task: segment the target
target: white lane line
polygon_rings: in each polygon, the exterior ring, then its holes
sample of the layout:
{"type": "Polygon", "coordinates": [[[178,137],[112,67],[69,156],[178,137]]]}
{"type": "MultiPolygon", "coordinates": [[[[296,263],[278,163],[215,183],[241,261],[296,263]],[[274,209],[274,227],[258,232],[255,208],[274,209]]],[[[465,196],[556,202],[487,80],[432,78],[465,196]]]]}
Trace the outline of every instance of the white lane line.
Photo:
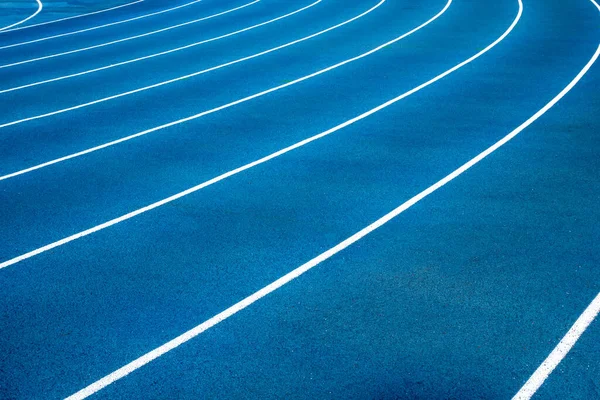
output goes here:
{"type": "Polygon", "coordinates": [[[280,288],[358,241],[396,217],[412,206],[439,189],[462,174],[509,141],[534,122],[552,107],[573,88],[578,81],[584,76],[600,54],[600,45],[594,56],[570,84],[545,106],[530,118],[499,141],[433,185],[408,200],[392,211],[333,247],[283,276],[256,292],[188,331],[109,374],[70,396],[66,400],[75,400],[84,399],[126,376],[175,348],[199,335],[210,328],[230,317],[262,298],[280,288]]]}
{"type": "Polygon", "coordinates": [[[101,10],[69,17],[39,23],[10,29],[2,30],[2,33],[10,32],[14,31],[27,29],[40,26],[51,24],[64,21],[83,17],[102,13],[129,6],[143,2],[145,0],[136,0],[136,1],[129,3],[101,10]]]}
{"type": "MultiPolygon", "coordinates": [[[[291,16],[306,10],[320,3],[323,0],[318,0],[313,3],[289,13],[236,31],[176,48],[121,62],[104,66],[81,72],[41,81],[7,89],[0,90],[0,94],[49,83],[97,72],[125,65],[165,55],[177,52],[207,43],[212,42],[236,35],[267,25],[291,16]]],[[[202,71],[160,83],[164,84],[198,75],[206,71],[202,71]]],[[[244,58],[244,60],[254,57],[254,56],[244,58]]],[[[222,66],[231,65],[228,62],[222,66]]],[[[145,90],[145,88],[140,89],[145,90]]]]}
{"type": "Polygon", "coordinates": [[[20,25],[33,18],[41,12],[43,8],[43,3],[39,0],[35,0],[37,4],[37,8],[35,12],[26,18],[20,21],[4,27],[0,28],[0,33],[3,32],[7,31],[11,28],[20,25]]]}
{"type": "MultiPolygon", "coordinates": [[[[432,84],[481,56],[499,43],[512,31],[522,16],[522,2],[519,0],[519,10],[514,20],[504,34],[478,53],[447,71],[399,96],[341,124],[335,127],[303,140],[285,148],[237,168],[229,171],[207,181],[154,203],[75,234],[0,263],[0,269],[10,266],[50,250],[109,227],[169,203],[256,166],[265,163],[282,155],[333,133],[355,123],[432,84]]],[[[421,26],[425,26],[433,21],[445,12],[453,1],[449,0],[443,10],[431,19],[421,26]]]]}
{"type": "Polygon", "coordinates": [[[124,42],[165,32],[174,29],[208,20],[220,16],[245,8],[251,5],[257,4],[260,0],[254,0],[252,2],[221,12],[197,19],[145,33],[99,44],[87,47],[67,51],[25,60],[3,65],[0,66],[0,69],[31,63],[43,60],[55,58],[87,51],[99,48],[105,47],[124,42]]]}
{"type": "MultiPolygon", "coordinates": [[[[429,20],[408,32],[396,38],[362,54],[335,64],[313,73],[272,88],[254,94],[197,114],[124,137],[75,153],[33,166],[25,169],[0,176],[0,181],[8,179],[52,165],[110,147],[166,128],[200,118],[206,115],[220,111],[296,84],[320,75],[349,63],[359,60],[383,49],[413,34],[439,18],[449,7],[453,0],[448,0],[444,8],[437,14],[429,20]]],[[[18,124],[32,120],[46,117],[69,111],[130,94],[145,90],[183,79],[177,78],[173,80],[164,82],[140,89],[124,93],[81,105],[46,114],[11,122],[0,125],[0,128],[18,124]]],[[[221,66],[210,68],[199,73],[204,73],[232,63],[228,63],[221,66]]],[[[359,17],[366,14],[382,4],[386,0],[382,0],[376,6],[367,12],[360,15],[359,17]]],[[[196,73],[182,78],[186,78],[200,74],[196,73]]],[[[314,35],[299,40],[301,41],[314,36],[314,35]]],[[[260,54],[246,58],[247,59],[252,58],[260,54]]],[[[234,62],[238,62],[245,59],[240,59],[234,62]]]]}
{"type": "Polygon", "coordinates": [[[574,324],[553,350],[519,391],[513,398],[513,400],[529,400],[537,391],[548,377],[569,352],[583,333],[594,320],[600,312],[600,292],[579,317],[574,324]]]}
{"type": "Polygon", "coordinates": [[[0,47],[1,50],[36,43],[57,38],[69,36],[113,26],[130,22],[174,11],[200,2],[203,0],[195,0],[190,2],[171,8],[127,19],[79,30],[50,36],[28,41],[7,45],[0,47]]]}

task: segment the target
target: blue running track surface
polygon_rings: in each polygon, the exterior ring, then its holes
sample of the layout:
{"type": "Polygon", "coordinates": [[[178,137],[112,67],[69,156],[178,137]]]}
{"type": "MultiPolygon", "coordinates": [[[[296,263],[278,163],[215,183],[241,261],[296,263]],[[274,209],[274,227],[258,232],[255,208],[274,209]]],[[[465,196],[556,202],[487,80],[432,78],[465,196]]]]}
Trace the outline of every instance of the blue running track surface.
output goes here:
{"type": "Polygon", "coordinates": [[[0,7],[0,399],[197,399],[201,398],[262,399],[600,399],[600,167],[600,5],[594,0],[187,0],[99,1],[15,0],[0,7]]]}

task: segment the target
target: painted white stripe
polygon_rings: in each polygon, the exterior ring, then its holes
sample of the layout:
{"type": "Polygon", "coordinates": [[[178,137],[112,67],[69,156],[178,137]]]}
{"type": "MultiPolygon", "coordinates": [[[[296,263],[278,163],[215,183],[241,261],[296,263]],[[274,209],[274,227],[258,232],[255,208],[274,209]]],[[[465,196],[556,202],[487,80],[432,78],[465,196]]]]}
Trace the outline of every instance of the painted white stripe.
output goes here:
{"type": "Polygon", "coordinates": [[[4,27],[0,28],[0,32],[4,32],[9,30],[11,28],[22,24],[38,15],[42,10],[43,9],[43,5],[41,1],[39,0],[35,0],[37,4],[37,8],[35,12],[26,18],[20,21],[4,27]]]}
{"type": "Polygon", "coordinates": [[[101,25],[79,30],[61,34],[54,35],[33,40],[13,44],[2,46],[1,45],[0,50],[36,43],[57,38],[69,36],[113,26],[130,22],[166,13],[192,5],[200,2],[203,0],[195,0],[175,7],[131,18],[101,25]]]}
{"type": "Polygon", "coordinates": [[[43,60],[55,58],[87,51],[99,48],[105,47],[124,42],[165,32],[174,29],[208,20],[220,16],[245,8],[251,5],[257,4],[260,0],[254,0],[252,2],[221,12],[197,19],[190,21],[167,27],[157,30],[120,39],[99,44],[91,46],[53,54],[25,60],[3,65],[0,66],[0,69],[31,63],[43,60]]]}
{"type": "MultiPolygon", "coordinates": [[[[0,181],[8,179],[46,167],[110,147],[148,134],[193,120],[251,100],[285,88],[320,75],[347,64],[361,59],[377,52],[413,34],[431,23],[441,16],[449,7],[453,0],[448,0],[444,8],[437,14],[429,20],[408,32],[392,40],[358,56],[351,58],[318,71],[286,83],[220,106],[188,117],[165,124],[140,132],[75,153],[46,162],[18,171],[0,176],[0,181]]],[[[43,118],[60,113],[69,111],[112,99],[169,83],[177,80],[181,80],[182,78],[177,78],[173,80],[164,82],[96,101],[77,106],[51,113],[3,124],[0,128],[18,124],[31,120],[43,118]]],[[[199,72],[204,73],[222,67],[218,66],[199,72]]],[[[380,5],[386,0],[382,0],[375,7],[380,5]]],[[[244,59],[252,58],[259,55],[255,55],[244,59]]],[[[196,73],[184,78],[200,74],[196,73]]],[[[227,65],[232,63],[222,65],[227,65]]]]}
{"type": "MultiPolygon", "coordinates": [[[[516,17],[504,34],[478,53],[447,71],[399,96],[337,126],[259,159],[227,172],[193,187],[154,203],[88,229],[44,246],[11,259],[0,263],[0,269],[10,266],[78,239],[89,235],[174,201],[223,180],[276,158],[280,156],[333,133],[357,122],[432,84],[483,55],[503,40],[514,28],[522,16],[522,2],[519,0],[519,10],[516,17]]],[[[430,22],[446,11],[453,0],[449,0],[443,10],[426,23],[430,22]]]]}
{"type": "Polygon", "coordinates": [[[11,29],[3,30],[2,33],[10,32],[14,31],[27,29],[40,26],[51,24],[64,21],[102,13],[129,6],[143,2],[145,0],[136,0],[136,1],[129,3],[101,10],[69,17],[48,21],[30,25],[15,28],[11,29]]]}
{"type": "MultiPolygon", "coordinates": [[[[176,48],[153,54],[117,63],[104,66],[81,72],[50,79],[2,90],[0,90],[0,94],[20,90],[31,87],[72,78],[97,72],[141,61],[169,54],[187,49],[207,43],[219,40],[236,35],[270,24],[306,10],[320,3],[323,0],[318,0],[313,3],[289,13],[239,30],[215,37],[176,48]]],[[[158,85],[161,85],[185,79],[202,74],[211,70],[217,69],[266,54],[291,45],[291,44],[280,46],[267,51],[227,63],[218,66],[163,82],[158,85]]],[[[311,38],[327,31],[322,32],[300,40],[301,41],[311,38]]],[[[153,85],[142,89],[157,87],[153,85]]],[[[295,44],[300,41],[289,42],[295,44]]]]}
{"type": "Polygon", "coordinates": [[[66,400],[75,400],[84,399],[126,376],[175,348],[199,335],[205,331],[237,313],[262,298],[302,275],[306,272],[340,252],[385,224],[409,208],[462,174],[513,138],[539,118],[571,90],[580,79],[584,76],[600,54],[600,46],[591,60],[569,85],[543,108],[525,122],[499,141],[438,182],[421,192],[390,212],[340,243],[249,296],[199,325],[109,374],[70,396],[66,400]]]}
{"type": "Polygon", "coordinates": [[[553,350],[519,391],[513,398],[513,400],[529,400],[537,391],[548,377],[569,352],[583,333],[597,316],[600,312],[600,292],[579,317],[574,324],[553,350]]]}

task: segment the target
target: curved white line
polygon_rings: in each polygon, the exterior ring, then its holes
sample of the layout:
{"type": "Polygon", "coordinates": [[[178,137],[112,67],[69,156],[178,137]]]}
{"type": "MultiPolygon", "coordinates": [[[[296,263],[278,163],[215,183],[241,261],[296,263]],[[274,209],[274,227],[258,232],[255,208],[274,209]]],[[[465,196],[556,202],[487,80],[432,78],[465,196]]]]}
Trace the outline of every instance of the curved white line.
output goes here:
{"type": "Polygon", "coordinates": [[[549,355],[513,398],[513,400],[529,400],[537,391],[549,376],[568,353],[583,333],[595,319],[600,312],[600,292],[592,301],[549,355]]]}
{"type": "MultiPolygon", "coordinates": [[[[88,229],[39,248],[1,263],[0,269],[7,267],[65,244],[109,227],[166,204],[251,168],[261,164],[330,134],[362,119],[427,86],[451,72],[447,72],[392,100],[382,105],[341,124],[333,128],[278,151],[267,156],[225,173],[191,188],[149,205],[88,229]]],[[[451,5],[452,0],[448,0],[447,4],[439,13],[423,24],[393,41],[397,41],[423,28],[441,16],[451,5]]],[[[450,70],[453,71],[470,62],[487,51],[502,39],[498,39],[491,47],[489,46],[480,53],[450,70]]],[[[193,119],[198,117],[194,116],[185,119],[152,129],[157,130],[193,119]]],[[[308,77],[317,75],[335,67],[333,66],[301,79],[308,79],[308,77]]],[[[519,19],[516,19],[504,35],[508,34],[514,27],[519,19]]],[[[350,61],[346,61],[335,65],[339,66],[350,61]]],[[[521,9],[517,17],[520,18],[521,9]]]]}
{"type": "MultiPolygon", "coordinates": [[[[18,171],[0,176],[0,181],[11,178],[71,159],[95,152],[166,128],[200,118],[206,115],[211,114],[285,88],[320,75],[349,63],[359,60],[379,51],[409,36],[433,22],[443,14],[450,6],[453,0],[448,0],[444,8],[437,14],[429,20],[408,32],[371,50],[313,73],[272,88],[263,91],[200,113],[121,138],[103,144],[18,171]]],[[[318,34],[314,34],[307,37],[253,56],[248,57],[182,77],[143,88],[110,97],[99,101],[104,101],[173,82],[213,70],[270,52],[280,48],[288,46],[313,37],[318,34]]],[[[35,119],[38,119],[90,105],[97,103],[91,102],[83,105],[70,108],[63,111],[46,114],[0,125],[1,128],[35,119]]],[[[318,33],[320,34],[338,27],[365,15],[381,5],[386,0],[382,0],[376,6],[364,13],[350,20],[318,33]]]]}
{"type": "MultiPolygon", "coordinates": [[[[261,23],[257,24],[229,33],[176,48],[125,61],[72,74],[20,86],[2,90],[0,90],[0,94],[24,89],[30,87],[36,86],[49,83],[93,73],[129,64],[173,53],[197,46],[211,42],[217,41],[229,37],[234,36],[283,19],[308,9],[320,3],[323,0],[318,0],[313,3],[289,13],[261,23]]],[[[186,79],[186,77],[180,77],[182,79],[186,79]]]]}
{"type": "Polygon", "coordinates": [[[32,14],[26,18],[20,21],[10,25],[0,28],[0,32],[4,32],[9,30],[11,28],[20,25],[33,18],[41,12],[43,8],[43,3],[39,0],[35,0],[38,6],[37,10],[32,14]]]}
{"type": "MultiPolygon", "coordinates": [[[[252,2],[224,11],[204,17],[190,21],[167,27],[157,30],[120,39],[99,44],[83,48],[76,49],[30,59],[3,65],[0,66],[0,69],[16,66],[39,61],[87,51],[112,45],[128,41],[161,33],[174,29],[208,20],[220,16],[245,8],[251,5],[257,4],[261,0],[254,0],[252,2]]],[[[7,92],[11,90],[5,90],[0,93],[7,92]]]]}
{"type": "Polygon", "coordinates": [[[67,17],[55,20],[24,26],[11,29],[3,30],[2,33],[12,32],[14,31],[27,29],[40,26],[51,24],[64,21],[83,17],[91,15],[98,14],[106,12],[136,4],[145,1],[143,0],[136,0],[136,1],[129,3],[101,10],[69,17],[67,17]]]}
{"type": "MultiPolygon", "coordinates": [[[[249,306],[255,302],[285,285],[348,247],[396,217],[403,212],[459,176],[475,165],[514,137],[534,122],[551,108],[574,87],[577,83],[587,72],[597,59],[600,52],[600,45],[592,58],[568,86],[545,106],[530,118],[502,139],[441,180],[405,202],[397,208],[333,247],[266,286],[197,326],[113,372],[72,395],[66,400],[84,399],[126,376],[186,342],[249,306]]],[[[597,309],[600,304],[600,294],[592,304],[596,305],[590,313],[597,313],[597,309]]],[[[522,9],[522,1],[518,0],[521,11],[522,9]]]]}
{"type": "Polygon", "coordinates": [[[99,29],[111,26],[122,24],[133,21],[142,19],[161,14],[166,13],[179,9],[192,5],[202,1],[203,0],[193,0],[193,1],[174,7],[168,9],[155,12],[123,20],[105,24],[93,27],[70,32],[61,34],[54,35],[46,37],[28,41],[2,46],[1,45],[0,50],[31,44],[49,40],[62,37],[74,35],[99,29]]]}

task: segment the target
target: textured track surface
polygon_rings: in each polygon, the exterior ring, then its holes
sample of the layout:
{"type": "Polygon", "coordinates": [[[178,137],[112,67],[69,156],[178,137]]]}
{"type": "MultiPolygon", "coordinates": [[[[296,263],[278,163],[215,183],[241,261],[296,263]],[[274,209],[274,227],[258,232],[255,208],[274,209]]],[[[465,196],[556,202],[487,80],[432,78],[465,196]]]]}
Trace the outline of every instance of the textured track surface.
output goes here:
{"type": "MultiPolygon", "coordinates": [[[[319,0],[263,0],[239,9],[251,0],[145,1],[112,10],[0,34],[0,240],[0,399],[66,398],[191,329],[348,238],[458,168],[512,131],[552,100],[588,65],[600,42],[600,11],[588,0],[524,0],[520,19],[518,0],[319,0]],[[485,54],[398,102],[329,135],[143,213],[107,226],[103,225],[346,122],[446,72],[499,39],[516,20],[514,29],[485,54]],[[80,52],[19,64],[23,60],[51,56],[179,25],[174,29],[80,52]],[[26,88],[19,87],[138,58],[142,60],[26,88]],[[277,48],[343,23],[339,27],[283,48],[277,48]],[[109,143],[157,127],[161,128],[116,144],[109,143]],[[419,27],[411,34],[378,50],[377,47],[419,27]],[[96,227],[95,231],[74,240],[60,241],[96,227]],[[206,115],[164,126],[208,110],[206,115]]],[[[510,398],[516,394],[600,291],[600,67],[596,63],[560,101],[514,139],[457,178],[378,229],[252,305],[94,394],[107,399],[223,398],[510,398]]],[[[594,321],[536,394],[536,398],[600,398],[600,322],[594,321]]],[[[127,2],[97,2],[30,19],[22,26],[98,11],[127,2]]],[[[6,26],[35,12],[34,4],[21,8],[2,8],[1,26],[6,26]]]]}

